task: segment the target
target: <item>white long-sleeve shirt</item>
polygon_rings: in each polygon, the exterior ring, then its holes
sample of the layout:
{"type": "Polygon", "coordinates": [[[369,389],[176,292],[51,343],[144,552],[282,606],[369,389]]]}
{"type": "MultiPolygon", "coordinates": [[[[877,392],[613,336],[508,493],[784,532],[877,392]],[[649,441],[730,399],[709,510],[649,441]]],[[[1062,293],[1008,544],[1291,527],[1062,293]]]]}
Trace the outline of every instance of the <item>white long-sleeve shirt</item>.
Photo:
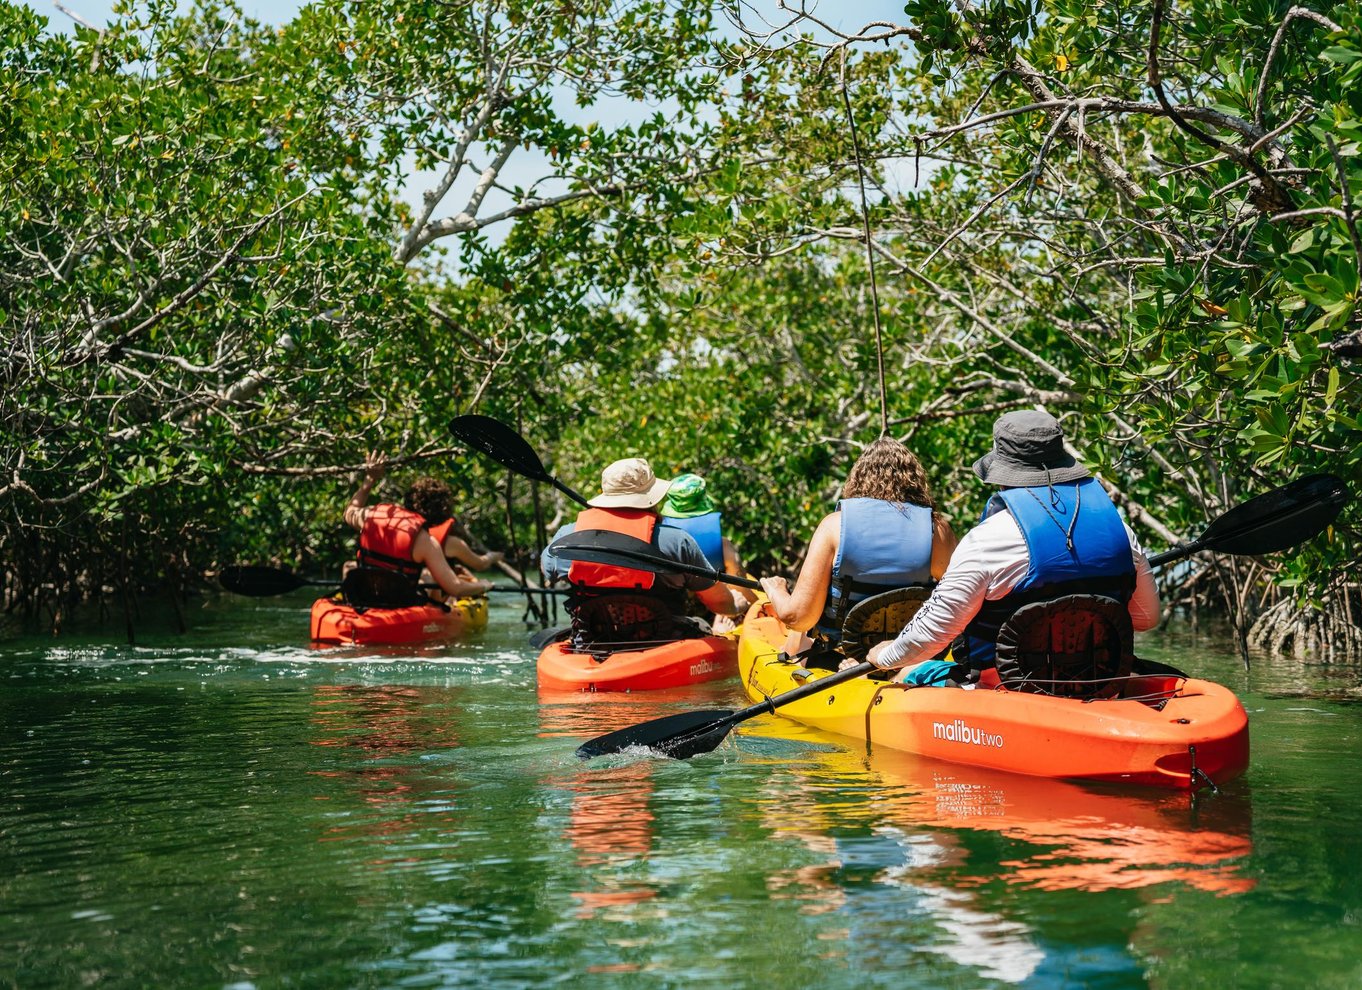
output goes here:
{"type": "MultiPolygon", "coordinates": [[[[1029,568],[1029,553],[1024,536],[1011,513],[999,510],[970,531],[956,547],[945,575],[915,616],[876,660],[878,666],[888,669],[905,666],[933,656],[951,643],[977,614],[985,600],[1000,600],[1023,580],[1029,568]]],[[[1151,629],[1160,621],[1159,593],[1149,564],[1134,533],[1126,526],[1136,573],[1135,588],[1128,606],[1135,631],[1151,629]]]]}

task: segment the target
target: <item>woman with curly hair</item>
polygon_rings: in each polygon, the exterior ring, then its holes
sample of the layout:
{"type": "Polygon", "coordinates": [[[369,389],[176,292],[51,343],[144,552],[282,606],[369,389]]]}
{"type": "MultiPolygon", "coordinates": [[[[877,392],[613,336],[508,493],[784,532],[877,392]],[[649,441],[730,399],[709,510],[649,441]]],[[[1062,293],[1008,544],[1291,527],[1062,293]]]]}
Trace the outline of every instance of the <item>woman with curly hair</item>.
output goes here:
{"type": "MultiPolygon", "coordinates": [[[[767,577],[760,581],[780,621],[799,634],[816,628],[819,635],[834,642],[839,638],[841,620],[853,604],[877,593],[938,580],[945,572],[957,541],[949,523],[937,513],[925,472],[915,455],[897,440],[883,436],[864,449],[847,478],[836,510],[825,517],[816,528],[793,592],[782,577],[767,577]]],[[[808,637],[792,638],[787,653],[804,652],[810,643],[808,637]]]]}
{"type": "Polygon", "coordinates": [[[482,596],[492,587],[491,583],[475,579],[468,569],[485,570],[502,559],[500,552],[476,553],[467,541],[453,531],[458,525],[452,514],[452,495],[446,483],[431,477],[419,477],[408,489],[402,506],[389,503],[366,504],[373,485],[386,475],[386,458],[373,451],[366,460],[365,478],[343,513],[346,522],[360,532],[359,566],[397,571],[413,581],[433,581],[447,597],[482,596]]]}

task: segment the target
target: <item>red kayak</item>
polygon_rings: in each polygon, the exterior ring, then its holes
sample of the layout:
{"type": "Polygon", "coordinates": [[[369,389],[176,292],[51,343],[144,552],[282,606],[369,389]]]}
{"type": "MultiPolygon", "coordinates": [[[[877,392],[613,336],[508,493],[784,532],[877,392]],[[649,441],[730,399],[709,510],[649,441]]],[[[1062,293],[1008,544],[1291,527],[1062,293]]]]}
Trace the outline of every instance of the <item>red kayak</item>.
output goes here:
{"type": "Polygon", "coordinates": [[[369,608],[359,612],[350,606],[331,598],[317,598],[311,609],[311,638],[314,643],[329,645],[369,644],[386,645],[447,641],[469,632],[486,628],[488,613],[487,598],[460,598],[446,610],[435,604],[392,608],[369,608]]]}
{"type": "Polygon", "coordinates": [[[598,659],[596,655],[574,652],[568,641],[550,644],[540,653],[537,666],[539,687],[546,690],[569,691],[628,691],[662,689],[696,684],[734,676],[738,669],[738,630],[727,634],[680,640],[633,649],[619,649],[598,659]]]}

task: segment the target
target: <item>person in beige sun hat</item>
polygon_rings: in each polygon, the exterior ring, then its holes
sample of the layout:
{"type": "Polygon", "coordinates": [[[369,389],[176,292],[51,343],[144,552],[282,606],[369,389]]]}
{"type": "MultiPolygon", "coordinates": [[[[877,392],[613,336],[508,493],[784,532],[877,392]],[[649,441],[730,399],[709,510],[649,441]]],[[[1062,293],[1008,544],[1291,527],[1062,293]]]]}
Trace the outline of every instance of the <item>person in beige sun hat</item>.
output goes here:
{"type": "Polygon", "coordinates": [[[588,504],[594,507],[650,509],[658,505],[665,497],[670,487],[670,481],[658,479],[646,459],[635,457],[616,461],[607,466],[602,473],[601,493],[589,499],[588,504]]]}
{"type": "Polygon", "coordinates": [[[601,473],[601,492],[588,500],[588,505],[573,522],[560,528],[540,558],[545,581],[566,580],[577,593],[567,604],[576,621],[581,610],[600,612],[598,599],[627,597],[632,603],[644,599],[672,617],[679,637],[709,630],[692,628],[695,622],[686,618],[686,593],[693,593],[707,610],[726,616],[735,613],[735,600],[726,587],[704,576],[679,573],[656,573],[582,561],[569,561],[549,555],[549,547],[571,533],[598,530],[624,534],[651,544],[659,557],[710,570],[710,565],[695,538],[683,530],[661,525],[658,510],[672,483],[658,477],[645,457],[630,457],[611,462],[601,473]]]}

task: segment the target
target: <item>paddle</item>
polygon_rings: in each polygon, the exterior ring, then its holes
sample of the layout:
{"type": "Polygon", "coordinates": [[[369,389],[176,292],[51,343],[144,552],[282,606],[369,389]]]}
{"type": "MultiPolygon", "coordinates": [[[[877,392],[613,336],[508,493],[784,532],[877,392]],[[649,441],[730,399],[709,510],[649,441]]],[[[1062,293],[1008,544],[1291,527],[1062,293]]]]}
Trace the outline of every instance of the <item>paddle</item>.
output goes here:
{"type": "Polygon", "coordinates": [[[585,498],[549,474],[539,457],[521,435],[508,425],[488,416],[470,414],[456,417],[449,422],[449,430],[465,444],[486,454],[509,469],[529,479],[548,483],[582,506],[589,505],[585,498]]]}
{"type": "Polygon", "coordinates": [[[1333,522],[1351,497],[1342,479],[1330,474],[1314,474],[1252,498],[1228,510],[1213,521],[1201,535],[1190,543],[1175,547],[1149,558],[1150,566],[1156,566],[1189,556],[1204,549],[1232,555],[1258,556],[1290,548],[1315,536],[1333,522]]]}
{"type": "MultiPolygon", "coordinates": [[[[1320,533],[1335,519],[1351,495],[1337,476],[1322,474],[1303,478],[1248,500],[1217,517],[1197,539],[1150,558],[1150,565],[1160,565],[1208,549],[1223,553],[1257,555],[1288,548],[1320,533]]],[[[635,747],[652,749],[673,758],[684,759],[715,750],[734,725],[878,669],[866,661],[739,711],[713,710],[678,714],[642,723],[592,739],[577,748],[577,756],[586,759],[635,747]]],[[[634,560],[632,552],[621,561],[599,560],[606,563],[634,560]]]]}
{"type": "MultiPolygon", "coordinates": [[[[224,567],[219,576],[219,583],[230,592],[252,597],[269,597],[282,594],[307,586],[339,587],[340,581],[332,579],[316,579],[304,577],[282,569],[251,565],[224,567]]],[[[569,589],[548,589],[532,587],[493,586],[490,591],[499,593],[564,595],[569,593],[569,589]]],[[[422,587],[437,587],[432,584],[427,584],[422,587]]]]}
{"type": "Polygon", "coordinates": [[[749,577],[726,574],[708,567],[681,562],[661,555],[652,544],[628,535],[604,530],[586,530],[566,535],[548,546],[548,554],[557,558],[574,561],[583,561],[625,567],[655,573],[687,573],[746,588],[761,590],[761,583],[749,577]]]}

